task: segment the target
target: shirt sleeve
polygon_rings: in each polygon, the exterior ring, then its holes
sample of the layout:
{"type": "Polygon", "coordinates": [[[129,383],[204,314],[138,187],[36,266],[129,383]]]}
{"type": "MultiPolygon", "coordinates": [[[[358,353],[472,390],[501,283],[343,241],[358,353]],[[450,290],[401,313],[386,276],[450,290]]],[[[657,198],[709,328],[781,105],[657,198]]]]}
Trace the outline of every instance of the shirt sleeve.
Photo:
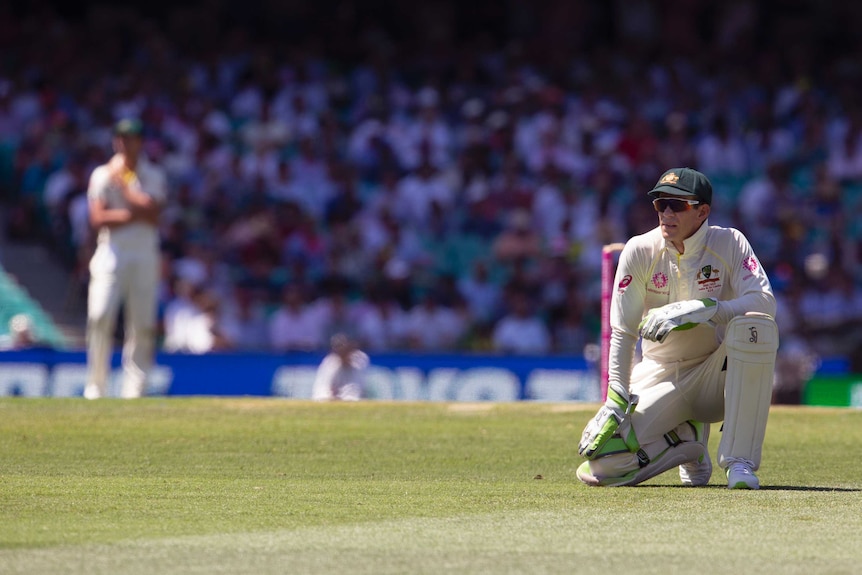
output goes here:
{"type": "Polygon", "coordinates": [[[93,171],[90,177],[87,190],[87,197],[89,201],[100,199],[105,199],[109,176],[108,170],[103,166],[98,166],[93,171]]]}
{"type": "Polygon", "coordinates": [[[609,345],[609,363],[608,367],[609,381],[620,383],[625,389],[629,389],[631,371],[633,366],[635,349],[639,335],[638,327],[643,315],[646,290],[645,276],[648,270],[650,259],[646,250],[637,248],[635,241],[630,241],[621,252],[614,280],[610,313],[611,335],[609,345]]]}
{"type": "Polygon", "coordinates": [[[734,230],[732,241],[728,242],[729,252],[725,256],[731,267],[730,279],[735,298],[718,301],[718,309],[712,321],[718,324],[726,324],[734,317],[743,315],[747,312],[759,312],[768,314],[775,318],[777,306],[770,282],[764,269],[748,241],[741,232],[734,230]]]}
{"type": "Polygon", "coordinates": [[[158,204],[164,204],[167,199],[167,178],[163,168],[148,161],[145,179],[141,183],[143,191],[152,197],[158,204]]]}

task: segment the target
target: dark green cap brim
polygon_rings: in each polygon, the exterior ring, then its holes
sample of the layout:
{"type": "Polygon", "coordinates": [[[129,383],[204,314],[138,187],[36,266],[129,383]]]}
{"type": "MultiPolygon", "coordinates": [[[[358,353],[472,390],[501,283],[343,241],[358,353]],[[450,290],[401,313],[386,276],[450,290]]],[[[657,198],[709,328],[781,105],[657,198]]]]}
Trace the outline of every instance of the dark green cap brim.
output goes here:
{"type": "Polygon", "coordinates": [[[684,196],[697,197],[695,194],[687,190],[670,185],[666,184],[662,184],[664,185],[658,186],[649,192],[647,194],[651,197],[658,197],[662,193],[666,193],[675,195],[684,196]]]}

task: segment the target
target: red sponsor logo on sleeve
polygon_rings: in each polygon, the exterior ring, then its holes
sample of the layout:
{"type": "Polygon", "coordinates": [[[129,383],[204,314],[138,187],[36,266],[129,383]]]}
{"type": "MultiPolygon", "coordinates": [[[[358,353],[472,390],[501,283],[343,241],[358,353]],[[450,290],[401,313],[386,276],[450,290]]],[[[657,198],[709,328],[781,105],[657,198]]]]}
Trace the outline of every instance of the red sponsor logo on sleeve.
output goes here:
{"type": "Polygon", "coordinates": [[[744,260],[742,264],[745,269],[753,273],[758,269],[759,265],[757,260],[754,256],[750,256],[744,260]]]}
{"type": "Polygon", "coordinates": [[[618,285],[618,288],[622,290],[629,286],[632,281],[632,276],[630,275],[625,275],[621,280],[618,285]]]}

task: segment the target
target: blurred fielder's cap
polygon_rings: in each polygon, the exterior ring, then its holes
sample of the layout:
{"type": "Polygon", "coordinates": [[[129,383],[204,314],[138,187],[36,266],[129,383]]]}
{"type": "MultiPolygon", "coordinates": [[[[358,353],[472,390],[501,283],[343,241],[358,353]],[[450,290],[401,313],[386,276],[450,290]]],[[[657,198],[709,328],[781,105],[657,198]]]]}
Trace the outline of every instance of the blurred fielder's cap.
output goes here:
{"type": "Polygon", "coordinates": [[[138,118],[122,118],[114,126],[114,134],[118,136],[140,136],[143,131],[143,124],[138,118]]]}
{"type": "Polygon", "coordinates": [[[705,204],[711,204],[712,196],[712,185],[706,176],[700,172],[691,168],[684,167],[667,170],[659,179],[655,186],[648,194],[652,198],[656,198],[662,193],[666,193],[681,196],[690,196],[705,204]]]}

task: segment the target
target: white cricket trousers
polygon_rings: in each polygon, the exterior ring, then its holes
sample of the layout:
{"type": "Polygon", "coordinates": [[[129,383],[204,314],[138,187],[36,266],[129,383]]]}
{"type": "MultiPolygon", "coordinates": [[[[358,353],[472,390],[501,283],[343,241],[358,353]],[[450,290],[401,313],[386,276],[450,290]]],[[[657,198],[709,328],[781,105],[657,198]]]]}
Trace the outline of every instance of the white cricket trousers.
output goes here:
{"type": "Polygon", "coordinates": [[[148,376],[154,362],[157,289],[160,272],[160,258],[158,250],[148,246],[121,249],[109,243],[100,243],[90,262],[90,275],[88,299],[87,346],[88,375],[85,396],[92,399],[106,396],[119,305],[124,304],[124,327],[125,339],[122,352],[123,381],[122,396],[128,398],[140,397],[144,394],[148,376]]]}
{"type": "Polygon", "coordinates": [[[724,429],[717,453],[719,466],[725,468],[734,459],[742,458],[748,460],[756,471],[760,464],[763,433],[768,416],[771,378],[738,382],[735,393],[728,394],[727,370],[728,360],[726,340],[717,350],[704,359],[665,364],[645,360],[635,366],[632,373],[631,392],[639,395],[639,402],[631,421],[641,446],[662,441],[663,434],[689,419],[706,423],[727,422],[730,415],[730,428],[724,429]]]}
{"type": "Polygon", "coordinates": [[[691,419],[708,423],[718,422],[724,420],[725,410],[724,390],[726,373],[723,369],[726,355],[723,344],[718,350],[705,358],[684,362],[661,364],[645,359],[634,366],[631,379],[631,392],[639,395],[639,402],[632,420],[639,442],[645,444],[658,440],[677,425],[691,419]]]}

